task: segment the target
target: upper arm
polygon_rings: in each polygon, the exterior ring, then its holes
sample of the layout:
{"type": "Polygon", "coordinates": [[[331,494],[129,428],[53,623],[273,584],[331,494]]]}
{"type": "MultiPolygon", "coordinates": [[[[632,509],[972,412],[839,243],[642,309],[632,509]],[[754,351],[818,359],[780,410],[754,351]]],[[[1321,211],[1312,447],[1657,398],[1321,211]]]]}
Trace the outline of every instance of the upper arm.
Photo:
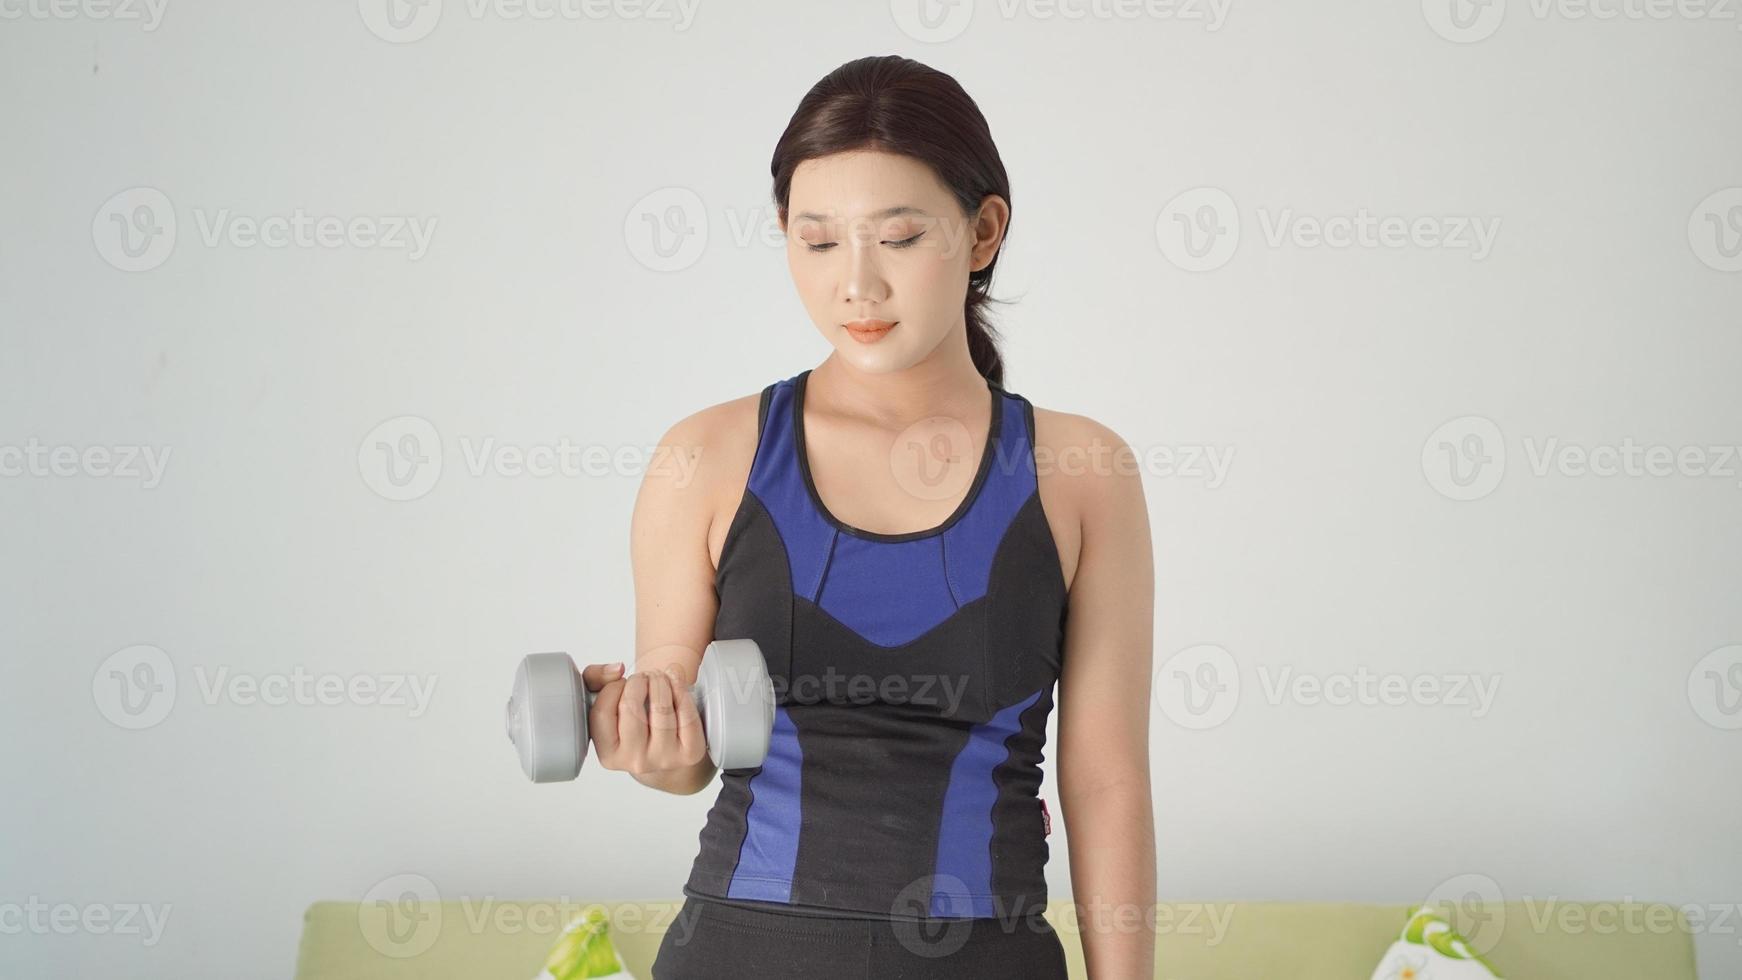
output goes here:
{"type": "MultiPolygon", "coordinates": [[[[694,684],[705,645],[712,641],[718,605],[708,541],[721,496],[740,467],[733,452],[741,438],[743,407],[741,399],[697,412],[673,425],[661,438],[657,450],[640,486],[631,520],[631,552],[635,598],[635,670],[659,669],[675,663],[688,683],[694,684]]],[[[754,428],[755,403],[752,398],[750,427],[754,428]]]]}
{"type": "Polygon", "coordinates": [[[1140,786],[1148,795],[1150,702],[1153,664],[1153,561],[1148,513],[1139,467],[1129,445],[1105,425],[1073,415],[1059,436],[1069,447],[1085,449],[1088,463],[1066,471],[1065,485],[1080,527],[1080,551],[1070,591],[1060,688],[1058,773],[1062,796],[1073,799],[1119,783],[1140,786]]]}

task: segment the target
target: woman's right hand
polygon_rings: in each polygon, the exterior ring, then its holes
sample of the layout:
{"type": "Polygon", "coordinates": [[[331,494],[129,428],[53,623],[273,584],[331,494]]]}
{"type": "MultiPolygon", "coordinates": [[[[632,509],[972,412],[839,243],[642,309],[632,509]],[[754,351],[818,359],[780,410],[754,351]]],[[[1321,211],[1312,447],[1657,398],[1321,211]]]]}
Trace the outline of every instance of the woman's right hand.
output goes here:
{"type": "Polygon", "coordinates": [[[604,768],[638,775],[695,768],[708,753],[702,721],[677,666],[639,670],[624,677],[622,664],[590,664],[581,671],[584,685],[598,694],[587,716],[596,759],[604,768]]]}

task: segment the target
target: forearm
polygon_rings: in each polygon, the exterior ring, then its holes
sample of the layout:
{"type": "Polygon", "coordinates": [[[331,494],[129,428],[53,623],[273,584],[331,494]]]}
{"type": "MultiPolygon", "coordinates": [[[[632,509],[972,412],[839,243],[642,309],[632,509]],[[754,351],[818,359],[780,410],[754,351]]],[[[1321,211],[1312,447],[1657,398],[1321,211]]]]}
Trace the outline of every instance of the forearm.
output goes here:
{"type": "Polygon", "coordinates": [[[677,795],[694,795],[711,784],[717,769],[709,756],[705,755],[696,765],[687,768],[663,770],[642,774],[630,774],[641,784],[659,790],[677,795]]]}
{"type": "Polygon", "coordinates": [[[1089,980],[1148,980],[1155,975],[1156,905],[1156,862],[1152,805],[1148,785],[1135,783],[1097,790],[1089,800],[1062,800],[1067,824],[1075,909],[1089,980]]]}

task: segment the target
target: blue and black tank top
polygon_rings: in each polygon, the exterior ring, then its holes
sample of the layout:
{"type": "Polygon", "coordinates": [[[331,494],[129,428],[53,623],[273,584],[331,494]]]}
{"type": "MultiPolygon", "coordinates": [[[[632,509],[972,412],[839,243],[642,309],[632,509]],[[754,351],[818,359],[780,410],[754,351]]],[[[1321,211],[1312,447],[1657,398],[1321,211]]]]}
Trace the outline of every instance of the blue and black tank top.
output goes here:
{"type": "Polygon", "coordinates": [[[758,768],[724,771],[684,893],[688,897],[808,914],[883,919],[990,917],[1027,914],[1046,905],[1047,820],[1039,794],[1046,727],[1062,662],[1067,596],[1058,553],[1038,494],[1032,403],[991,383],[991,428],[971,489],[953,514],[935,528],[886,535],[854,528],[830,514],[815,491],[805,451],[802,411],[807,370],[761,391],[758,445],[745,490],[725,540],[715,582],[719,602],[715,637],[755,639],[767,660],[777,704],[769,754],[758,768]]]}

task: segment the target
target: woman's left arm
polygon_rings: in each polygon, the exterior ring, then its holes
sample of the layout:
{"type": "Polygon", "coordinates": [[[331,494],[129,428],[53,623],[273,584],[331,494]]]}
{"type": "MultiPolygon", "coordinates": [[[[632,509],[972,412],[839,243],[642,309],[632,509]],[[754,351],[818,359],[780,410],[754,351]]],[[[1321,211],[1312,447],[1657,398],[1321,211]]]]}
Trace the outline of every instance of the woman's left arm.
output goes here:
{"type": "Polygon", "coordinates": [[[1081,549],[1070,591],[1060,688],[1058,777],[1061,809],[1066,826],[1077,921],[1090,980],[1150,980],[1155,974],[1156,853],[1149,764],[1149,733],[1153,648],[1153,560],[1147,508],[1137,460],[1129,446],[1106,426],[1075,416],[1072,435],[1060,441],[1090,450],[1077,458],[1079,473],[1061,465],[1081,530],[1081,549]]]}

